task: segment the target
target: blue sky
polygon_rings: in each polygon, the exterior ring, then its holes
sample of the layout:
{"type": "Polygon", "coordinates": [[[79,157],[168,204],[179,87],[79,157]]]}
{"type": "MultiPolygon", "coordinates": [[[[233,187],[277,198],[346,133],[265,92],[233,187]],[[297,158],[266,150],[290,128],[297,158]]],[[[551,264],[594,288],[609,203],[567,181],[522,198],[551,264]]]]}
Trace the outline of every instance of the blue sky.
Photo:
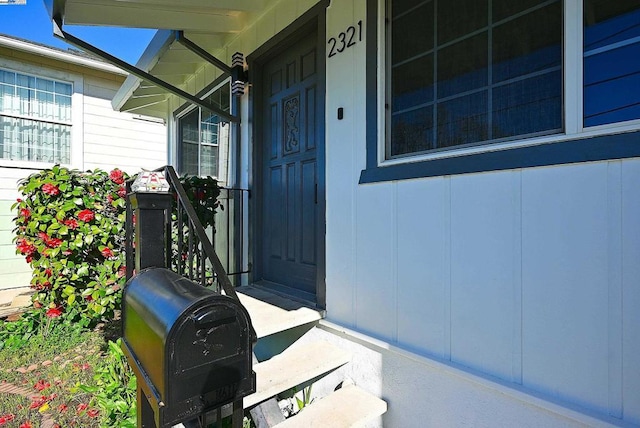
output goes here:
{"type": "MultiPolygon", "coordinates": [[[[26,5],[0,5],[0,34],[5,34],[64,49],[72,47],[61,40],[53,36],[52,25],[46,9],[42,0],[27,0],[26,5]]],[[[127,29],[100,27],[65,26],[65,30],[69,33],[98,47],[119,58],[131,63],[135,64],[153,36],[156,30],[136,29],[127,29]]]]}

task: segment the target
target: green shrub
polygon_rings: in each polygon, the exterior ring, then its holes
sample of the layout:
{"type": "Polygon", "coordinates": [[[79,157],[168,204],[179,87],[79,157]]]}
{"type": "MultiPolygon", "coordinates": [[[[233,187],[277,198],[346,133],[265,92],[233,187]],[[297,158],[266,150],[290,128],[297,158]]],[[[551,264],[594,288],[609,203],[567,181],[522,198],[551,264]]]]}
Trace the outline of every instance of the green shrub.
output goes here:
{"type": "Polygon", "coordinates": [[[86,320],[88,324],[112,316],[115,309],[119,307],[124,279],[124,250],[125,194],[124,183],[128,176],[116,168],[109,173],[99,170],[82,172],[57,166],[30,175],[19,183],[19,190],[23,196],[11,207],[18,212],[14,220],[16,252],[25,256],[32,269],[31,287],[37,291],[33,299],[35,308],[44,307],[50,316],[56,316],[66,312],[67,317],[86,320]]]}
{"type": "MultiPolygon", "coordinates": [[[[47,316],[59,316],[64,312],[65,318],[81,321],[86,325],[92,325],[101,319],[110,319],[120,306],[125,279],[124,235],[126,195],[124,183],[129,177],[117,168],[108,173],[101,170],[82,172],[57,166],[31,175],[20,181],[18,189],[23,195],[12,207],[16,212],[14,233],[17,253],[23,255],[32,268],[31,287],[37,291],[33,298],[35,307],[47,309],[47,316]]],[[[214,226],[215,211],[221,207],[218,198],[220,191],[217,181],[210,177],[182,176],[180,180],[201,222],[205,228],[214,226]]],[[[184,258],[176,253],[174,257],[174,265],[178,259],[184,264],[184,258]]]]}

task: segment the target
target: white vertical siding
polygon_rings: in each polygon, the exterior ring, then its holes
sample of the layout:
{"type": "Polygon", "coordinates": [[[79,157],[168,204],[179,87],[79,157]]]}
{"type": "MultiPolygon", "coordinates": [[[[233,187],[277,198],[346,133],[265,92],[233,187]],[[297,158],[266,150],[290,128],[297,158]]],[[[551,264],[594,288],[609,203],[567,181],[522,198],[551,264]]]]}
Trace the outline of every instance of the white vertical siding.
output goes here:
{"type": "Polygon", "coordinates": [[[609,220],[607,216],[607,162],[600,163],[523,170],[523,268],[523,384],[545,392],[605,411],[608,403],[608,270],[607,257],[609,220]]]}
{"type": "Polygon", "coordinates": [[[451,177],[451,361],[478,368],[487,373],[511,380],[513,331],[513,323],[518,321],[520,308],[514,306],[514,295],[520,288],[519,278],[514,279],[516,267],[513,256],[514,244],[520,241],[518,214],[520,201],[519,172],[509,172],[500,174],[483,174],[451,177]]]}
{"type": "Polygon", "coordinates": [[[397,340],[409,348],[443,358],[450,357],[450,309],[450,266],[449,229],[446,225],[450,218],[449,178],[435,178],[424,181],[412,180],[398,183],[396,211],[397,227],[397,285],[398,329],[397,340]],[[433,267],[428,270],[424,269],[425,263],[433,267]]]}
{"type": "Polygon", "coordinates": [[[640,317],[640,267],[640,196],[636,190],[640,177],[640,160],[635,159],[415,180],[348,187],[342,180],[339,191],[329,183],[328,194],[334,206],[340,206],[340,216],[328,215],[327,234],[327,304],[329,320],[349,319],[354,308],[356,329],[419,353],[443,358],[597,412],[637,423],[640,398],[640,317]],[[348,284],[333,281],[348,276],[344,248],[355,253],[356,293],[345,292],[348,284]]]}
{"type": "Polygon", "coordinates": [[[358,193],[356,199],[358,210],[364,215],[359,215],[356,225],[356,241],[358,245],[355,268],[357,273],[356,286],[356,303],[355,308],[357,329],[387,340],[394,340],[396,335],[396,306],[395,295],[396,289],[395,266],[394,262],[396,249],[395,228],[389,226],[395,224],[394,184],[385,183],[381,186],[364,186],[358,193]],[[370,216],[365,213],[376,213],[370,216]]]}
{"type": "Polygon", "coordinates": [[[622,404],[624,419],[636,424],[640,425],[640,159],[622,162],[621,175],[622,213],[621,217],[622,231],[621,235],[622,247],[622,387],[621,391],[623,399],[622,404]]]}

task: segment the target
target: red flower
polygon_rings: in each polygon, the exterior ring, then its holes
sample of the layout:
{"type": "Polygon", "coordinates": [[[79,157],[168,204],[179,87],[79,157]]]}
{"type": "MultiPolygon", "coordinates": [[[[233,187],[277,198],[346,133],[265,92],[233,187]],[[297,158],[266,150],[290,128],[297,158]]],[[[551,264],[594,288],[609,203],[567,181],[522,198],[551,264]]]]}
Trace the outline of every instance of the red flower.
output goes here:
{"type": "Polygon", "coordinates": [[[95,215],[94,214],[91,210],[86,209],[81,211],[77,214],[78,219],[84,222],[89,222],[94,219],[95,215]]]}
{"type": "Polygon", "coordinates": [[[26,421],[20,425],[19,428],[33,428],[33,427],[30,421],[26,421]]]}
{"type": "Polygon", "coordinates": [[[32,255],[27,255],[26,258],[27,263],[31,263],[33,260],[33,259],[32,255]]]}
{"type": "Polygon", "coordinates": [[[49,195],[54,196],[59,195],[60,191],[58,187],[54,185],[49,183],[45,183],[41,188],[43,192],[49,195]]]}
{"type": "Polygon", "coordinates": [[[99,411],[96,409],[90,409],[87,413],[88,416],[94,418],[98,416],[99,415],[99,411]]]}
{"type": "Polygon", "coordinates": [[[39,232],[38,235],[44,242],[47,246],[51,248],[55,248],[61,245],[62,244],[62,240],[57,238],[52,238],[48,236],[45,232],[39,232]]]}
{"type": "Polygon", "coordinates": [[[111,249],[107,247],[105,247],[105,248],[101,250],[102,255],[106,258],[110,258],[114,255],[111,249]]]}
{"type": "Polygon", "coordinates": [[[124,179],[123,173],[120,169],[115,169],[110,172],[109,176],[112,181],[117,184],[123,184],[125,180],[124,179]]]}
{"type": "Polygon", "coordinates": [[[21,208],[18,214],[26,219],[28,219],[31,215],[31,211],[27,208],[21,208]]]}
{"type": "Polygon", "coordinates": [[[124,186],[120,186],[120,187],[117,192],[117,195],[122,198],[124,198],[126,195],[126,190],[124,186]]]}
{"type": "Polygon", "coordinates": [[[51,268],[46,268],[44,272],[44,275],[48,277],[51,277],[53,272],[51,268]]]}
{"type": "Polygon", "coordinates": [[[64,413],[68,408],[69,407],[65,404],[60,404],[57,409],[60,413],[64,413]]]}
{"type": "Polygon", "coordinates": [[[76,412],[78,415],[88,408],[88,404],[84,403],[82,403],[78,405],[76,409],[76,412]]]}
{"type": "Polygon", "coordinates": [[[23,238],[19,238],[16,243],[17,250],[22,254],[27,256],[31,256],[32,254],[36,252],[36,247],[32,244],[30,244],[27,240],[23,238]]]}
{"type": "Polygon", "coordinates": [[[46,380],[41,379],[34,385],[34,389],[38,391],[42,391],[50,387],[51,386],[50,383],[45,381],[46,380]]]}
{"type": "Polygon", "coordinates": [[[112,195],[110,194],[108,194],[107,197],[107,201],[110,203],[114,202],[112,201],[114,200],[112,195]]]}
{"type": "Polygon", "coordinates": [[[54,307],[56,308],[50,308],[46,311],[45,315],[50,318],[54,318],[58,317],[62,315],[62,310],[58,307],[54,307]]]}
{"type": "Polygon", "coordinates": [[[85,295],[85,300],[89,301],[93,301],[93,297],[91,295],[87,295],[86,297],[85,295]]]}
{"type": "Polygon", "coordinates": [[[74,219],[65,219],[63,222],[64,225],[71,229],[76,229],[78,226],[78,222],[74,219]]]}

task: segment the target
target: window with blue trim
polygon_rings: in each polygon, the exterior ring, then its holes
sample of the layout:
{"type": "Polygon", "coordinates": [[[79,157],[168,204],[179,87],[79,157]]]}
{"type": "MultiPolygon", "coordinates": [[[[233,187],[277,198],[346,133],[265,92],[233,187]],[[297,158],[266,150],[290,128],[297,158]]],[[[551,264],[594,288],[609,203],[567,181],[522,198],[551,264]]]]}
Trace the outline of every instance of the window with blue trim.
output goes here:
{"type": "Polygon", "coordinates": [[[366,168],[362,171],[359,182],[364,183],[583,162],[640,157],[640,0],[367,0],[367,47],[366,168]],[[383,73],[378,69],[380,51],[385,53],[383,73]]]}
{"type": "Polygon", "coordinates": [[[388,158],[409,154],[440,150],[452,147],[562,131],[562,6],[560,0],[543,1],[481,0],[406,0],[390,2],[387,36],[390,40],[388,72],[391,76],[389,87],[388,123],[389,133],[388,158]]]}

